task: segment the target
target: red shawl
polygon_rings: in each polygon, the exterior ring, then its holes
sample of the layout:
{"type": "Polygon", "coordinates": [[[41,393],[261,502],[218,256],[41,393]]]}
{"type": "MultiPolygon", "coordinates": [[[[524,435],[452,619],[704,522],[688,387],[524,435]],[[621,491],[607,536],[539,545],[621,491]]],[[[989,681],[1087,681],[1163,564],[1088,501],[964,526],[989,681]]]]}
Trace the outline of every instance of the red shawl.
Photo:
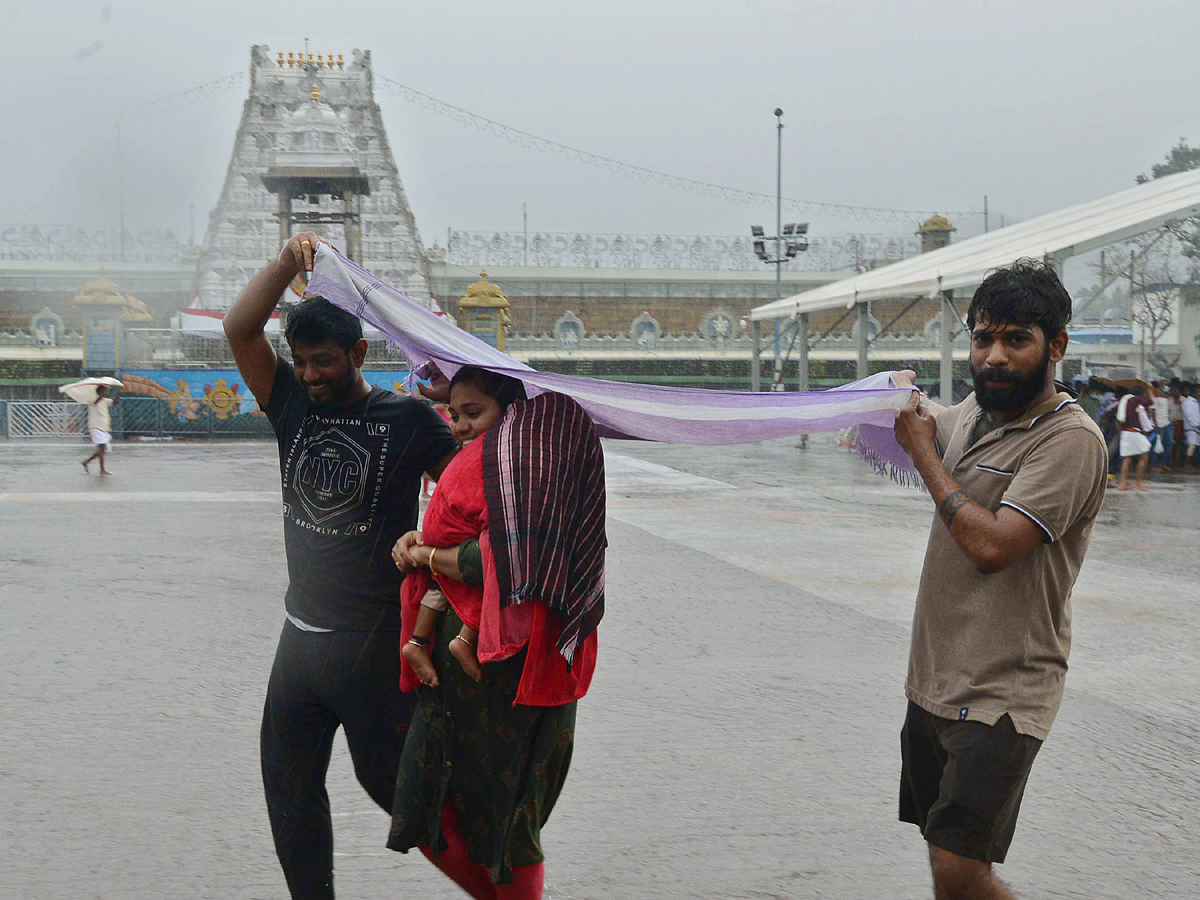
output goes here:
{"type": "MultiPolygon", "coordinates": [[[[479,537],[484,570],[484,587],[474,588],[442,576],[437,582],[461,620],[479,631],[477,654],[481,663],[504,660],[529,647],[515,703],[532,706],[564,705],[585,695],[594,672],[597,642],[594,632],[581,648],[573,666],[569,666],[556,648],[561,628],[551,611],[541,603],[500,605],[500,592],[491,546],[488,509],[482,477],[483,440],[478,439],[466,445],[445,470],[426,511],[422,526],[422,542],[433,547],[453,547],[470,538],[479,537]]],[[[401,644],[411,637],[422,598],[431,583],[430,571],[423,569],[410,574],[403,583],[401,644]]],[[[416,688],[420,680],[402,659],[400,689],[407,692],[416,688]]]]}

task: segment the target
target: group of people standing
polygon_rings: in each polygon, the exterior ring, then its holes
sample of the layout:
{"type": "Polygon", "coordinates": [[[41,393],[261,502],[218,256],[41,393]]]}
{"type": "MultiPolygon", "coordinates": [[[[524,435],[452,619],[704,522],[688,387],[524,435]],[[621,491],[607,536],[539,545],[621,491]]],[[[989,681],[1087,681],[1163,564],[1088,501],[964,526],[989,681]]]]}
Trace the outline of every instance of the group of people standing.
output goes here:
{"type": "MultiPolygon", "coordinates": [[[[357,779],[392,819],[386,846],[401,852],[416,848],[474,899],[535,900],[543,895],[542,831],[563,787],[573,752],[577,701],[587,693],[597,660],[597,628],[604,611],[605,505],[603,455],[593,422],[573,399],[551,392],[528,398],[520,381],[468,366],[421,389],[426,399],[448,404],[449,427],[426,401],[369,387],[360,373],[367,348],[358,319],[319,296],[291,308],[285,331],[293,362],[279,358],[262,331],[280,296],[298,273],[312,268],[319,237],[308,232],[291,237],[278,258],[257,274],[225,318],[225,330],[242,376],[275,428],[279,448],[288,575],[286,614],[267,690],[261,734],[263,780],[275,847],[293,898],[333,898],[333,835],[325,779],[335,731],[344,728],[357,779]],[[423,476],[438,483],[419,530],[417,505],[423,476]]],[[[915,391],[894,427],[937,505],[916,606],[901,737],[900,819],[917,824],[926,840],[937,899],[1013,897],[991,868],[1005,859],[1032,764],[1060,704],[1070,640],[1070,596],[1104,492],[1107,453],[1101,431],[1051,375],[1066,349],[1070,299],[1050,267],[1022,260],[986,279],[968,310],[974,394],[946,409],[915,391]]]]}
{"type": "Polygon", "coordinates": [[[1144,479],[1148,471],[1186,473],[1200,473],[1200,457],[1196,454],[1200,441],[1200,385],[1176,378],[1147,383],[1121,384],[1090,378],[1083,389],[1084,398],[1108,442],[1110,453],[1110,470],[1119,473],[1117,484],[1119,490],[1129,490],[1128,476],[1132,468],[1135,478],[1134,489],[1147,490],[1144,479]]]}

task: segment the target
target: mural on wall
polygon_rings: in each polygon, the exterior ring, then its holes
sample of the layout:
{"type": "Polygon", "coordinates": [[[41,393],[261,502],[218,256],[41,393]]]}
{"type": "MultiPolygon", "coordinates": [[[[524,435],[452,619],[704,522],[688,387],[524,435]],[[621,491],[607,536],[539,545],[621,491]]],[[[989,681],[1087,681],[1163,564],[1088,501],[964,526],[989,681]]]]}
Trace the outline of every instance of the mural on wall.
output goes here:
{"type": "MultiPolygon", "coordinates": [[[[124,386],[123,393],[146,396],[167,400],[171,414],[177,416],[181,422],[193,420],[207,413],[222,421],[242,415],[265,416],[249,391],[245,388],[240,375],[236,370],[174,370],[164,369],[123,371],[120,376],[124,386]]],[[[405,383],[409,373],[404,370],[362,370],[367,383],[399,394],[408,394],[405,383]]]]}

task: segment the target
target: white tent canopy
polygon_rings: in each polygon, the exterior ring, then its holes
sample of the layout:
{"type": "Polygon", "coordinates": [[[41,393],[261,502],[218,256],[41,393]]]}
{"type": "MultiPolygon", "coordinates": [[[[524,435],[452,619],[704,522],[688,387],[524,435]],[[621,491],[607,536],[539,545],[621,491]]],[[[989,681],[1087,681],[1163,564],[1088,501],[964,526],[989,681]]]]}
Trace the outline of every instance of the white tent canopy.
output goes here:
{"type": "Polygon", "coordinates": [[[758,307],[751,312],[752,321],[777,319],[880,299],[924,297],[935,298],[940,291],[978,286],[990,271],[1021,257],[1045,258],[1060,261],[1157,228],[1170,220],[1200,215],[1200,169],[1160,178],[1097,200],[1050,213],[911,258],[758,307]]]}

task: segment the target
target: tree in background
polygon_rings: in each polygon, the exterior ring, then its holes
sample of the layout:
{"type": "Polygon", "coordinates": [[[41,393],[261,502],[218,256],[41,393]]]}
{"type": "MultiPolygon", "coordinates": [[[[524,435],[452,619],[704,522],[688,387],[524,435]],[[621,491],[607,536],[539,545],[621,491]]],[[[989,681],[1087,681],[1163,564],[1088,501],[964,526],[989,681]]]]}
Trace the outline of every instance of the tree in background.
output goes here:
{"type": "Polygon", "coordinates": [[[1129,298],[1130,321],[1141,329],[1145,341],[1146,361],[1162,374],[1172,373],[1179,362],[1179,356],[1169,357],[1159,353],[1158,342],[1176,321],[1176,313],[1187,281],[1185,249],[1173,228],[1164,227],[1126,240],[1108,248],[1097,267],[1100,277],[1100,291],[1112,287],[1115,294],[1127,293],[1129,298]]]}
{"type": "MultiPolygon", "coordinates": [[[[1200,305],[1200,216],[1166,223],[1165,227],[1178,241],[1180,255],[1188,260],[1188,277],[1180,287],[1183,302],[1193,305],[1200,305]]],[[[1136,178],[1139,184],[1163,177],[1200,168],[1200,146],[1191,147],[1185,138],[1181,137],[1178,144],[1167,153],[1162,162],[1152,166],[1150,178],[1143,173],[1136,178]]],[[[1200,350],[1200,336],[1196,336],[1197,346],[1200,350]]]]}

